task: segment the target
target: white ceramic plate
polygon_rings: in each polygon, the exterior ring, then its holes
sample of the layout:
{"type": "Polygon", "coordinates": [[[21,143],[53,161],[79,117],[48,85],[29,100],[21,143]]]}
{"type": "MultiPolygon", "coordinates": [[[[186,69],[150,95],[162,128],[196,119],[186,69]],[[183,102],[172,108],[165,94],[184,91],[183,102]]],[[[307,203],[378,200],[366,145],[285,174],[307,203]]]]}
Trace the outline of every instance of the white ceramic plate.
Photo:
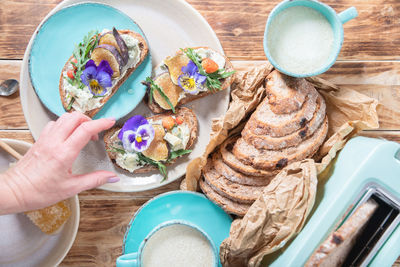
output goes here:
{"type": "MultiPolygon", "coordinates": [[[[51,235],[46,235],[30,221],[28,217],[22,213],[18,214],[6,215],[0,216],[0,266],[9,267],[17,267],[38,266],[42,267],[55,266],[59,264],[67,254],[75,239],[78,229],[80,214],[78,196],[69,199],[71,211],[71,216],[57,234],[51,235]]],[[[23,155],[31,146],[31,144],[21,141],[9,139],[1,139],[23,155]]],[[[0,172],[7,170],[11,162],[16,162],[13,158],[4,151],[0,149],[0,172]]]]}
{"type": "MultiPolygon", "coordinates": [[[[218,39],[206,20],[193,8],[182,0],[121,0],[109,1],[103,0],[98,2],[110,5],[124,12],[140,25],[149,42],[154,66],[158,65],[165,57],[174,53],[180,48],[194,46],[208,46],[222,53],[223,51],[218,39]]],[[[123,192],[133,192],[153,189],[174,181],[185,174],[186,167],[190,160],[200,156],[209,142],[212,119],[223,115],[227,109],[229,102],[229,90],[225,90],[214,95],[200,99],[187,105],[194,110],[198,118],[199,126],[199,134],[198,139],[191,154],[180,159],[173,165],[168,168],[169,173],[168,180],[161,183],[162,177],[158,172],[154,172],[138,175],[133,175],[114,166],[108,158],[104,149],[104,143],[101,141],[89,143],[81,153],[74,167],[74,172],[81,173],[101,169],[115,171],[122,180],[117,183],[103,185],[101,189],[123,192]]],[[[33,35],[25,53],[21,71],[20,81],[21,101],[26,120],[35,139],[37,139],[46,122],[57,119],[41,104],[33,89],[29,77],[27,61],[32,41],[35,35],[33,35]]],[[[123,122],[133,114],[151,115],[149,110],[142,102],[135,110],[119,121],[123,122]]],[[[63,7],[70,5],[88,1],[68,0],[63,2],[50,12],[47,17],[63,7]]]]}

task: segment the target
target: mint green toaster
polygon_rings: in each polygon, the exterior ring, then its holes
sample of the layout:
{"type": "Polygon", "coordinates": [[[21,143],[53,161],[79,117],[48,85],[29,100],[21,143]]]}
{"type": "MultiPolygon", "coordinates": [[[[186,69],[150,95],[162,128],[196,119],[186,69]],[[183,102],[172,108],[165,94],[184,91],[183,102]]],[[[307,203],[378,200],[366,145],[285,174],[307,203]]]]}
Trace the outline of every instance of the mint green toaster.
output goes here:
{"type": "Polygon", "coordinates": [[[264,259],[263,264],[277,267],[288,266],[303,266],[314,251],[328,236],[332,232],[344,222],[359,205],[372,198],[378,202],[380,213],[376,215],[378,209],[369,221],[370,227],[362,233],[364,239],[357,239],[359,249],[352,250],[346,260],[346,266],[391,266],[400,255],[400,144],[384,140],[361,137],[356,137],[349,141],[339,155],[336,162],[332,168],[330,177],[319,182],[315,205],[311,215],[308,219],[303,230],[289,244],[282,244],[282,249],[270,255],[264,259]]]}

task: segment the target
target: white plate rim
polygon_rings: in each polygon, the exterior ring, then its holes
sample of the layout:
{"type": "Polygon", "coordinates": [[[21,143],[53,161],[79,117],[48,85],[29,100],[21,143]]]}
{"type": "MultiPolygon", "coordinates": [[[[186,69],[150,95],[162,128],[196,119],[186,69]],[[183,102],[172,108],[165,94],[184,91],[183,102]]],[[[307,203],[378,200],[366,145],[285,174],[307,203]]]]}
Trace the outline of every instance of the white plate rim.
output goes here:
{"type": "MultiPolygon", "coordinates": [[[[69,240],[67,244],[62,250],[59,254],[60,254],[54,262],[48,262],[47,261],[45,265],[41,265],[44,267],[49,266],[58,266],[63,260],[66,256],[70,250],[76,238],[77,233],[78,231],[80,219],[80,208],[78,195],[76,195],[68,199],[69,203],[71,207],[71,212],[74,212],[73,213],[69,219],[69,221],[73,217],[74,219],[72,223],[73,224],[72,229],[72,235],[69,236],[71,237],[69,240]]],[[[24,146],[28,148],[32,147],[32,144],[28,142],[20,140],[7,138],[0,138],[3,141],[12,147],[15,146],[24,146]]]]}
{"type": "MultiPolygon", "coordinates": [[[[21,67],[20,80],[21,91],[20,96],[23,112],[29,128],[35,140],[39,137],[40,132],[38,130],[34,130],[35,126],[32,121],[28,108],[29,102],[26,90],[32,89],[32,85],[30,80],[27,66],[32,43],[36,35],[36,32],[47,19],[61,8],[75,4],[84,3],[94,3],[107,4],[119,10],[117,6],[113,5],[113,1],[106,0],[100,1],[74,0],[65,0],[52,9],[40,23],[31,38],[26,49],[21,67]]],[[[222,46],[217,36],[211,27],[202,15],[193,7],[188,3],[183,0],[168,0],[180,5],[193,16],[202,23],[201,27],[205,27],[209,34],[208,38],[217,44],[217,50],[223,54],[224,54],[222,46]]],[[[177,177],[171,178],[161,183],[154,183],[147,185],[145,189],[141,188],[124,187],[123,185],[118,187],[113,184],[106,184],[98,188],[101,189],[114,192],[139,192],[146,191],[162,187],[181,178],[186,172],[186,168],[183,173],[177,177]]],[[[226,95],[221,103],[225,112],[228,108],[230,97],[230,90],[228,87],[226,95]]],[[[203,148],[206,149],[206,143],[203,148]]]]}

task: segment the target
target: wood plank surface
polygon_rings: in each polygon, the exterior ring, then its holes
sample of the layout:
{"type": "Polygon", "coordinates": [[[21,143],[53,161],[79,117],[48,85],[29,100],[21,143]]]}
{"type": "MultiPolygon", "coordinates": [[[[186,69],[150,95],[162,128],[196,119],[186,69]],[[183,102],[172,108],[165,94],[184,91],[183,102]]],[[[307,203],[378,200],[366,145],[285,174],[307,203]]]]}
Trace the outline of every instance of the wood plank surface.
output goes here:
{"type": "MultiPolygon", "coordinates": [[[[380,120],[380,130],[361,132],[365,136],[379,138],[400,142],[400,0],[322,0],[339,12],[351,6],[356,6],[360,16],[344,25],[345,39],[338,61],[330,70],[320,76],[341,86],[351,88],[379,100],[381,104],[378,108],[380,120]]],[[[115,260],[122,252],[121,246],[125,230],[132,216],[149,198],[164,192],[179,189],[179,180],[158,189],[137,193],[117,193],[94,189],[79,194],[80,201],[81,216],[78,234],[74,244],[61,266],[115,266],[115,260]]],[[[263,64],[266,58],[264,54],[262,43],[265,24],[269,13],[280,0],[253,0],[249,1],[239,0],[188,0],[188,2],[202,14],[217,34],[227,55],[233,62],[236,69],[244,70],[253,65],[263,64]]],[[[50,10],[62,0],[0,0],[0,82],[9,78],[19,79],[21,61],[30,38],[37,26],[50,10]]],[[[0,97],[0,138],[11,138],[30,142],[34,141],[29,131],[23,115],[18,93],[8,98],[0,97]]],[[[400,257],[394,265],[400,267],[400,257]]]]}
{"type": "MultiPolygon", "coordinates": [[[[400,1],[396,0],[355,0],[351,1],[345,0],[325,0],[326,4],[330,5],[338,12],[342,11],[351,6],[355,6],[358,10],[360,16],[344,25],[345,39],[342,51],[339,57],[340,60],[400,60],[400,21],[399,17],[400,1]]],[[[243,0],[218,0],[214,1],[190,0],[188,2],[202,14],[217,34],[227,55],[234,60],[261,60],[265,59],[262,43],[265,24],[269,13],[279,0],[268,1],[262,0],[247,1],[243,0]]],[[[42,19],[60,0],[41,0],[35,1],[1,0],[0,5],[0,59],[21,59],[32,34],[42,19]]]]}
{"type": "MultiPolygon", "coordinates": [[[[338,85],[351,88],[376,99],[380,102],[381,106],[378,107],[378,112],[380,119],[380,129],[385,130],[400,130],[400,62],[396,61],[390,62],[338,62],[327,72],[319,76],[338,85]]],[[[23,115],[18,92],[10,98],[0,98],[0,129],[27,129],[27,125],[23,115]]],[[[19,77],[19,68],[22,61],[0,61],[0,69],[7,69],[7,75],[0,74],[0,82],[9,77],[19,77]]],[[[264,64],[266,61],[232,61],[237,70],[242,71],[257,65],[264,64]]]]}

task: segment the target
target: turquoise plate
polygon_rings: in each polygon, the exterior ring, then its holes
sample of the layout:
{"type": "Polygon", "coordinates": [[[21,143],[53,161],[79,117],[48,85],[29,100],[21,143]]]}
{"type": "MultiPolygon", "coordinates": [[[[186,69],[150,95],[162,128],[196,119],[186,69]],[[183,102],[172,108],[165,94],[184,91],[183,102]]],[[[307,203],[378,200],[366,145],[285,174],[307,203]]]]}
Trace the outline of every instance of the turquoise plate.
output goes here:
{"type": "MultiPolygon", "coordinates": [[[[41,26],[33,42],[29,57],[29,71],[32,84],[38,96],[42,102],[50,111],[59,116],[65,113],[60,97],[59,90],[59,81],[62,69],[66,62],[72,54],[75,45],[82,41],[84,36],[92,30],[96,30],[101,31],[106,28],[129,29],[138,33],[145,37],[139,26],[129,17],[120,11],[110,6],[96,3],[85,3],[70,6],[60,10],[49,17],[41,26]]],[[[95,117],[96,118],[113,117],[118,119],[124,116],[134,109],[144,97],[146,88],[141,83],[146,77],[151,75],[152,67],[151,58],[149,55],[145,60],[124,83],[110,100],[109,100],[95,117]]]]}
{"type": "Polygon", "coordinates": [[[232,221],[231,217],[227,214],[219,207],[209,200],[202,194],[186,191],[175,191],[162,194],[150,200],[140,208],[132,219],[125,234],[123,246],[123,254],[126,254],[138,251],[140,245],[143,240],[155,227],[164,222],[172,220],[184,220],[196,225],[208,234],[215,244],[219,251],[219,247],[223,240],[229,236],[229,232],[232,221]]]}

